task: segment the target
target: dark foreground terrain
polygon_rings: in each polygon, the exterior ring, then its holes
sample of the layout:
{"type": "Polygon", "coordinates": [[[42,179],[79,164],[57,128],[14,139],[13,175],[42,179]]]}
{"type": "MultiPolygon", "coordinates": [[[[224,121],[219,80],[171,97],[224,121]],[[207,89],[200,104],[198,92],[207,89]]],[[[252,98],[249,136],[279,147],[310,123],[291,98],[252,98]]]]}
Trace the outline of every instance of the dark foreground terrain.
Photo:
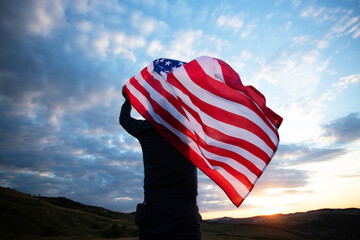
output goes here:
{"type": "MultiPolygon", "coordinates": [[[[103,208],[88,206],[62,197],[56,198],[30,196],[11,189],[0,187],[0,239],[54,239],[58,240],[67,239],[137,239],[137,228],[133,221],[135,215],[111,211],[103,208]]],[[[239,219],[227,218],[210,220],[202,222],[203,240],[227,240],[242,239],[246,240],[287,239],[301,240],[306,239],[342,239],[347,240],[360,239],[360,209],[324,209],[309,212],[281,215],[263,216],[239,219]]]]}

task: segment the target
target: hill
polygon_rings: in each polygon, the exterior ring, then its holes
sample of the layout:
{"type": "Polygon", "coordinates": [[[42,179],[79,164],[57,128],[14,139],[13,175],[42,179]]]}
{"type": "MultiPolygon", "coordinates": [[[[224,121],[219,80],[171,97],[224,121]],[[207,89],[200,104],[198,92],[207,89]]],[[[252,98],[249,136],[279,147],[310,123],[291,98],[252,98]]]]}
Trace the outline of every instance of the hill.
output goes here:
{"type": "MultiPolygon", "coordinates": [[[[102,239],[106,238],[127,239],[137,239],[137,226],[133,223],[135,215],[111,211],[103,208],[85,205],[62,197],[53,198],[32,196],[7,188],[0,187],[0,239],[55,239],[59,240],[68,239],[102,239]]],[[[225,218],[202,221],[203,240],[264,240],[287,239],[301,240],[310,239],[342,239],[347,240],[360,239],[360,209],[324,209],[301,213],[287,214],[280,214],[269,216],[261,216],[249,218],[225,218]]]]}
{"type": "MultiPolygon", "coordinates": [[[[290,214],[279,214],[268,216],[260,216],[248,218],[229,218],[227,217],[219,219],[214,219],[207,222],[210,224],[214,224],[214,226],[221,224],[227,224],[230,226],[235,226],[260,227],[260,226],[271,229],[271,231],[275,230],[285,232],[292,234],[292,237],[285,237],[282,239],[332,239],[345,240],[360,239],[360,209],[354,208],[350,208],[348,209],[323,209],[305,212],[290,214]]],[[[265,239],[279,239],[277,238],[271,238],[269,234],[265,239]]]]}
{"type": "Polygon", "coordinates": [[[134,216],[130,214],[115,212],[102,208],[85,205],[62,197],[56,198],[36,197],[21,193],[11,189],[0,187],[0,239],[56,239],[71,239],[74,237],[80,237],[84,239],[114,238],[131,239],[137,239],[137,227],[133,222],[134,216]]]}

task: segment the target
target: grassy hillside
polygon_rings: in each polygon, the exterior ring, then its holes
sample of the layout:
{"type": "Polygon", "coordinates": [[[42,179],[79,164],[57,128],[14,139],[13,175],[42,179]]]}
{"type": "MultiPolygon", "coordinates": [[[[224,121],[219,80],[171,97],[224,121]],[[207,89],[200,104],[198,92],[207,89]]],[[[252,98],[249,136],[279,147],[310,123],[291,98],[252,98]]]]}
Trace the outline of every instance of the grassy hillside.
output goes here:
{"type": "Polygon", "coordinates": [[[110,211],[102,208],[88,206],[63,198],[51,198],[35,197],[21,193],[11,189],[4,188],[0,188],[0,239],[17,239],[21,238],[36,239],[72,239],[72,237],[82,237],[83,239],[118,238],[136,239],[137,233],[137,228],[133,222],[133,214],[127,214],[110,211]]]}
{"type": "MultiPolygon", "coordinates": [[[[21,193],[11,189],[0,187],[0,239],[54,239],[58,240],[69,239],[137,239],[137,228],[133,221],[135,215],[111,211],[107,209],[85,205],[62,197],[57,198],[41,197],[36,197],[21,193]]],[[[360,239],[360,209],[324,209],[308,212],[283,215],[282,214],[239,219],[227,218],[209,220],[202,223],[203,240],[268,240],[291,239],[295,240],[316,239],[342,239],[351,240],[360,239]]]]}

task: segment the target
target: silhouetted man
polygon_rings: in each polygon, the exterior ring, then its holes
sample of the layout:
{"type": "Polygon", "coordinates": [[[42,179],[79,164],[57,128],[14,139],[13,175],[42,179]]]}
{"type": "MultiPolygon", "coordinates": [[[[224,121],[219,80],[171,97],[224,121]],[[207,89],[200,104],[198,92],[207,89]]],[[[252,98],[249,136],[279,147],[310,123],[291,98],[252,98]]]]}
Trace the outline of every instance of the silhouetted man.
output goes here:
{"type": "Polygon", "coordinates": [[[142,148],[145,177],[144,180],[144,202],[137,205],[135,221],[139,228],[139,239],[144,240],[152,239],[156,240],[167,239],[196,240],[201,239],[201,231],[200,226],[201,218],[196,201],[197,195],[197,168],[187,159],[169,142],[146,120],[138,120],[131,117],[131,104],[127,94],[123,91],[125,101],[121,109],[119,120],[121,126],[130,134],[138,139],[142,148]]]}

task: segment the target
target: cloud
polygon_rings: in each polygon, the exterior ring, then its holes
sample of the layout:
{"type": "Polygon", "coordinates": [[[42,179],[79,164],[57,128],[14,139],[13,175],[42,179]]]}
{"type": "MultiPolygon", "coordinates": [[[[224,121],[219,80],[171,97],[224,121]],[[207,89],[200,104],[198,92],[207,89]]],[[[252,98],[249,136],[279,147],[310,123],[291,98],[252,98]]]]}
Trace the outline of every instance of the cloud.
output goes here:
{"type": "Polygon", "coordinates": [[[317,44],[317,47],[320,49],[324,49],[328,47],[330,46],[328,45],[330,45],[328,41],[324,40],[320,40],[317,44]]]}
{"type": "MultiPolygon", "coordinates": [[[[77,2],[73,4],[66,1],[21,1],[22,8],[18,7],[19,1],[0,1],[0,36],[2,40],[0,51],[0,132],[2,137],[0,141],[0,184],[36,195],[64,196],[84,203],[102,206],[121,211],[134,211],[136,203],[142,200],[142,185],[143,177],[140,145],[119,126],[118,119],[121,103],[121,86],[124,81],[137,66],[130,61],[119,61],[119,57],[135,61],[136,51],[145,45],[146,40],[143,36],[132,33],[126,33],[126,29],[114,30],[111,24],[103,25],[102,21],[115,21],[104,17],[94,6],[95,2],[77,2]],[[67,11],[61,11],[69,3],[67,11]],[[9,10],[5,15],[4,10],[9,10]]],[[[108,17],[121,11],[112,5],[108,17]]],[[[98,7],[106,8],[106,4],[98,7]]]]}
{"type": "Polygon", "coordinates": [[[357,24],[351,28],[348,32],[349,33],[353,33],[352,37],[355,39],[359,37],[360,37],[360,23],[357,24]]]}
{"type": "Polygon", "coordinates": [[[322,72],[326,70],[327,69],[331,59],[329,58],[327,58],[322,65],[315,69],[318,70],[316,71],[322,72]]]}
{"type": "Polygon", "coordinates": [[[100,33],[93,36],[90,34],[87,35],[83,34],[79,34],[74,41],[77,46],[81,48],[84,53],[91,58],[101,57],[106,58],[108,57],[119,56],[123,58],[132,60],[134,63],[137,60],[135,55],[135,51],[145,46],[146,45],[146,41],[144,37],[140,35],[133,35],[127,34],[123,32],[105,30],[100,33]]]}
{"type": "Polygon", "coordinates": [[[170,43],[167,50],[165,50],[165,55],[170,57],[171,58],[186,61],[192,60],[197,54],[196,55],[195,45],[203,36],[203,32],[200,30],[192,30],[188,31],[184,31],[176,34],[175,39],[172,41],[170,43]]]}
{"type": "Polygon", "coordinates": [[[233,205],[221,188],[215,184],[212,180],[204,174],[202,172],[198,171],[198,200],[200,209],[205,212],[217,210],[217,211],[222,210],[230,210],[234,208],[233,205]]]}
{"type": "Polygon", "coordinates": [[[131,17],[131,22],[133,26],[143,34],[147,35],[154,32],[155,31],[160,31],[158,32],[165,31],[167,27],[167,24],[161,21],[159,21],[151,17],[143,15],[141,12],[135,12],[131,17]]]}
{"type": "Polygon", "coordinates": [[[247,37],[251,38],[255,38],[257,35],[256,28],[258,27],[257,24],[251,23],[247,24],[246,25],[244,28],[244,31],[242,31],[241,36],[241,37],[245,38],[247,37]]]}
{"type": "Polygon", "coordinates": [[[65,196],[81,202],[101,206],[105,205],[113,210],[134,211],[136,202],[142,201],[142,181],[143,177],[141,155],[138,144],[135,139],[127,136],[115,120],[113,124],[105,123],[113,116],[105,113],[104,109],[98,111],[93,108],[88,113],[84,113],[75,117],[68,115],[63,119],[61,132],[55,132],[44,123],[21,117],[15,119],[12,117],[8,119],[3,117],[1,121],[1,132],[4,137],[0,142],[3,149],[0,154],[0,171],[2,182],[8,186],[28,193],[55,196],[65,196]],[[120,204],[119,200],[112,200],[111,196],[115,198],[125,196],[134,200],[127,200],[126,204],[120,204]],[[106,125],[115,125],[112,128],[106,125]],[[108,132],[113,130],[114,134],[108,132]],[[83,122],[78,121],[83,118],[83,122]]]}
{"type": "Polygon", "coordinates": [[[302,58],[305,62],[310,63],[314,63],[312,62],[316,61],[317,57],[319,56],[319,52],[316,50],[311,50],[305,54],[302,58]]]}
{"type": "Polygon", "coordinates": [[[360,18],[359,16],[353,16],[353,9],[346,9],[341,7],[331,8],[313,6],[309,6],[303,10],[301,14],[301,17],[308,19],[308,18],[313,19],[320,22],[329,22],[334,23],[329,32],[327,38],[331,39],[335,37],[340,37],[346,35],[352,34],[352,38],[359,38],[360,34],[359,22],[360,18]]]}
{"type": "Polygon", "coordinates": [[[341,77],[339,82],[334,85],[335,89],[339,92],[343,91],[345,89],[351,84],[355,84],[360,82],[360,74],[353,74],[345,77],[341,77]]]}
{"type": "Polygon", "coordinates": [[[163,48],[164,55],[169,58],[176,59],[184,61],[191,61],[197,57],[205,55],[213,57],[218,57],[219,52],[224,48],[230,45],[230,43],[221,39],[221,38],[215,35],[204,34],[204,32],[200,30],[186,30],[175,33],[173,39],[166,44],[162,44],[163,48]]]}
{"type": "Polygon", "coordinates": [[[109,45],[109,42],[108,37],[104,36],[98,38],[93,40],[92,45],[92,46],[96,53],[97,53],[101,56],[105,56],[108,54],[106,53],[109,45]]]}
{"type": "Polygon", "coordinates": [[[138,48],[145,46],[146,42],[146,40],[141,36],[129,36],[125,34],[120,32],[121,33],[117,33],[113,34],[112,39],[112,46],[110,51],[114,54],[117,55],[121,55],[132,60],[134,62],[136,62],[136,58],[133,51],[138,48]]]}
{"type": "Polygon", "coordinates": [[[316,66],[320,66],[319,58],[320,54],[318,50],[314,49],[306,51],[296,49],[298,44],[306,42],[308,38],[305,35],[297,38],[293,39],[295,45],[291,44],[281,49],[272,56],[267,62],[262,60],[257,60],[258,69],[253,73],[250,79],[253,81],[255,86],[264,81],[287,89],[287,92],[294,92],[310,93],[315,87],[309,87],[309,85],[313,86],[320,81],[320,75],[318,71],[316,71],[316,66]]]}
{"type": "Polygon", "coordinates": [[[323,136],[332,138],[338,143],[345,144],[350,143],[356,141],[360,139],[360,122],[359,113],[355,112],[356,113],[351,113],[343,117],[337,119],[329,123],[322,126],[324,132],[323,136]]]}
{"type": "Polygon", "coordinates": [[[289,167],[297,165],[320,162],[336,160],[340,156],[346,153],[346,149],[342,148],[333,148],[325,147],[321,148],[317,147],[311,147],[306,145],[292,144],[282,144],[279,148],[276,154],[275,161],[279,161],[279,164],[284,165],[289,167]]]}
{"type": "MultiPolygon", "coordinates": [[[[356,17],[345,16],[341,18],[332,29],[333,32],[338,33],[342,33],[344,32],[350,27],[356,23],[360,22],[359,21],[359,17],[358,16],[356,17]]],[[[351,32],[354,31],[353,29],[351,32]]]]}
{"type": "Polygon", "coordinates": [[[244,20],[237,16],[230,17],[230,16],[221,15],[217,20],[217,26],[222,27],[226,27],[234,30],[235,32],[236,33],[244,24],[244,20]]]}
{"type": "MultiPolygon", "coordinates": [[[[313,100],[312,103],[313,105],[317,105],[321,107],[323,107],[326,102],[333,100],[341,93],[346,89],[353,84],[357,84],[360,80],[360,75],[358,74],[353,74],[348,76],[342,77],[339,78],[338,82],[332,84],[331,88],[329,89],[321,95],[313,100]]],[[[318,69],[321,70],[321,69],[322,68],[318,69]]]]}
{"type": "Polygon", "coordinates": [[[302,36],[296,36],[292,38],[293,43],[299,45],[301,45],[309,41],[309,36],[304,35],[302,36]]]}
{"type": "Polygon", "coordinates": [[[163,48],[161,42],[158,40],[154,40],[152,41],[151,41],[147,49],[147,54],[148,54],[153,57],[157,56],[161,52],[163,48]]]}
{"type": "Polygon", "coordinates": [[[329,19],[328,18],[325,12],[326,12],[326,9],[323,7],[321,7],[317,9],[316,10],[314,6],[309,6],[301,12],[301,17],[308,18],[317,18],[321,20],[319,21],[323,21],[327,19],[329,19]]]}
{"type": "Polygon", "coordinates": [[[0,20],[3,26],[9,31],[15,33],[26,32],[33,35],[41,35],[45,36],[50,34],[54,30],[64,25],[65,21],[64,15],[65,9],[64,2],[59,0],[49,1],[43,0],[25,1],[16,0],[12,1],[1,1],[0,6],[0,20]]]}
{"type": "Polygon", "coordinates": [[[280,188],[289,190],[291,189],[295,190],[302,187],[306,186],[308,183],[309,175],[308,171],[304,170],[296,169],[292,168],[272,167],[269,166],[265,171],[256,184],[253,191],[252,196],[258,196],[267,195],[266,191],[269,189],[273,189],[280,188]]]}

